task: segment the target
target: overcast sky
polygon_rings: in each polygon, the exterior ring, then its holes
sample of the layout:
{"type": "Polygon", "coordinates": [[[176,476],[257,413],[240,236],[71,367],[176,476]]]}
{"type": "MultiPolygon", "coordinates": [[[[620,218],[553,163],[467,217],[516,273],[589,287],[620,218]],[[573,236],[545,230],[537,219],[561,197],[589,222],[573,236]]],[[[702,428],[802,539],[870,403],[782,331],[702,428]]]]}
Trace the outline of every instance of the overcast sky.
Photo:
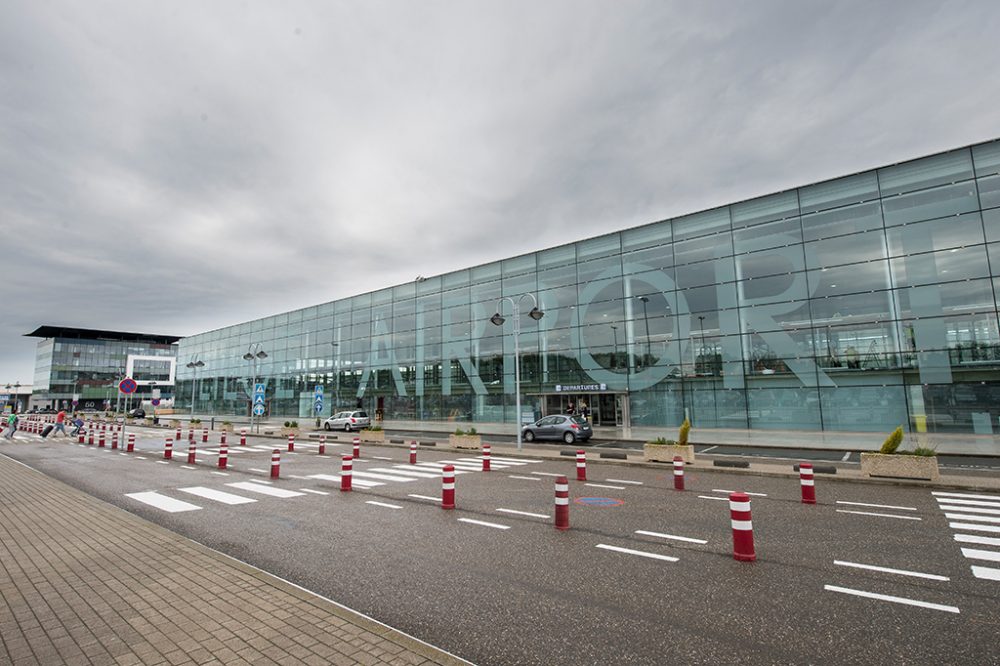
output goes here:
{"type": "Polygon", "coordinates": [[[356,2],[8,0],[0,7],[0,384],[31,381],[37,340],[21,337],[42,324],[186,335],[405,282],[921,155],[1000,136],[1000,6],[999,2],[834,2],[544,1],[356,2]]]}

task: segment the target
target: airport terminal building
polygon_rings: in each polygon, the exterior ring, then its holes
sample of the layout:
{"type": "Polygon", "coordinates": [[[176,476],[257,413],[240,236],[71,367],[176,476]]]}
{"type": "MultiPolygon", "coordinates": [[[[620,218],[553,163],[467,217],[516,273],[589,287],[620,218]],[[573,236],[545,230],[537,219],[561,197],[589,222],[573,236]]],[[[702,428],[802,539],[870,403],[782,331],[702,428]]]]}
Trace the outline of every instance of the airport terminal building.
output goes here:
{"type": "Polygon", "coordinates": [[[667,436],[688,415],[696,428],[888,432],[900,424],[912,431],[987,434],[1000,432],[1000,340],[997,305],[1000,270],[1000,140],[996,140],[814,184],[224,328],[181,339],[178,351],[178,407],[220,414],[249,414],[250,376],[266,384],[266,409],[271,415],[302,419],[360,405],[389,421],[441,422],[442,427],[515,423],[515,342],[519,350],[522,421],[588,404],[595,426],[662,427],[667,436]],[[543,317],[528,316],[535,304],[543,317]]]}

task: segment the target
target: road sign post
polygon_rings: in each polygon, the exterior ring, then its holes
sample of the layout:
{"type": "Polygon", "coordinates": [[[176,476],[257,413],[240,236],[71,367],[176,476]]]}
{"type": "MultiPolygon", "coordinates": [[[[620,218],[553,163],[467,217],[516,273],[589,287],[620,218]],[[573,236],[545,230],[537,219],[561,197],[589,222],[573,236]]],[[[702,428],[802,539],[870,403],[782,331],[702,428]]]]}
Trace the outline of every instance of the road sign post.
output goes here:
{"type": "Polygon", "coordinates": [[[251,415],[251,430],[253,426],[254,417],[257,417],[257,431],[259,434],[259,417],[263,416],[266,410],[265,407],[265,383],[256,383],[254,388],[252,414],[251,415]]]}
{"type": "Polygon", "coordinates": [[[323,409],[324,397],[324,389],[323,385],[315,385],[314,390],[314,413],[317,417],[321,415],[323,409]]]}

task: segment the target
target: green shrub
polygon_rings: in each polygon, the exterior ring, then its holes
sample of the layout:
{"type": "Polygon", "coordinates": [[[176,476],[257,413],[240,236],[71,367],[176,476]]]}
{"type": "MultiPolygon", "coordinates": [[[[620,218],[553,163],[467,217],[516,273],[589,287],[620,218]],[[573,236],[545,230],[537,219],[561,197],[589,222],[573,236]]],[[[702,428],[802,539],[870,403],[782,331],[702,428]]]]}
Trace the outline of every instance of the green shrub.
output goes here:
{"type": "Polygon", "coordinates": [[[903,431],[902,426],[899,426],[887,437],[880,450],[880,453],[885,454],[892,454],[896,453],[898,448],[902,441],[903,437],[903,431]]]}
{"type": "Polygon", "coordinates": [[[232,424],[232,422],[228,421],[223,421],[222,424],[224,426],[231,426],[232,424]]]}
{"type": "Polygon", "coordinates": [[[475,427],[471,427],[468,431],[468,434],[472,436],[473,436],[477,435],[477,431],[475,427]]]}
{"type": "Polygon", "coordinates": [[[937,455],[936,449],[931,447],[917,447],[913,450],[905,450],[897,451],[897,455],[909,455],[925,457],[931,457],[937,455]]]}
{"type": "Polygon", "coordinates": [[[190,420],[190,424],[193,425],[199,425],[201,424],[201,420],[196,418],[190,420]]]}
{"type": "Polygon", "coordinates": [[[383,428],[379,425],[370,425],[366,430],[373,432],[381,432],[383,428]]]}
{"type": "Polygon", "coordinates": [[[467,430],[463,430],[462,428],[456,428],[454,435],[458,436],[473,436],[477,435],[477,431],[473,426],[467,430]]]}
{"type": "Polygon", "coordinates": [[[289,427],[294,428],[298,428],[299,426],[298,422],[296,421],[291,421],[289,427]]]}
{"type": "Polygon", "coordinates": [[[290,427],[291,427],[291,422],[289,421],[285,421],[283,425],[287,428],[290,427]]]}
{"type": "Polygon", "coordinates": [[[681,445],[688,445],[688,437],[691,426],[690,422],[686,417],[679,429],[678,443],[681,445]]]}
{"type": "Polygon", "coordinates": [[[455,432],[453,433],[457,436],[462,436],[465,434],[463,430],[460,428],[456,428],[455,432]]]}

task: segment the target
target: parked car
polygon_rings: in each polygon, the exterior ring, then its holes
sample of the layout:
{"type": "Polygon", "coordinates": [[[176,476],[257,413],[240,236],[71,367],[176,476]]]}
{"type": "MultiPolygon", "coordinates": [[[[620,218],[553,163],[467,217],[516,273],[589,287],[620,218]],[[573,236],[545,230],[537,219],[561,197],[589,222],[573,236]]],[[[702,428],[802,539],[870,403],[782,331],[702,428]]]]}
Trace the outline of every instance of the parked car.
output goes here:
{"type": "Polygon", "coordinates": [[[341,429],[347,432],[368,428],[371,424],[371,420],[365,411],[344,411],[333,415],[324,421],[324,429],[328,431],[336,429],[341,429]]]}
{"type": "Polygon", "coordinates": [[[128,412],[128,416],[132,418],[145,418],[145,413],[144,409],[140,408],[136,408],[128,412]]]}
{"type": "Polygon", "coordinates": [[[555,415],[542,418],[533,424],[527,425],[522,428],[522,438],[528,442],[536,440],[561,440],[568,444],[572,443],[578,440],[585,441],[591,438],[593,431],[588,421],[581,416],[571,415],[555,415]]]}

